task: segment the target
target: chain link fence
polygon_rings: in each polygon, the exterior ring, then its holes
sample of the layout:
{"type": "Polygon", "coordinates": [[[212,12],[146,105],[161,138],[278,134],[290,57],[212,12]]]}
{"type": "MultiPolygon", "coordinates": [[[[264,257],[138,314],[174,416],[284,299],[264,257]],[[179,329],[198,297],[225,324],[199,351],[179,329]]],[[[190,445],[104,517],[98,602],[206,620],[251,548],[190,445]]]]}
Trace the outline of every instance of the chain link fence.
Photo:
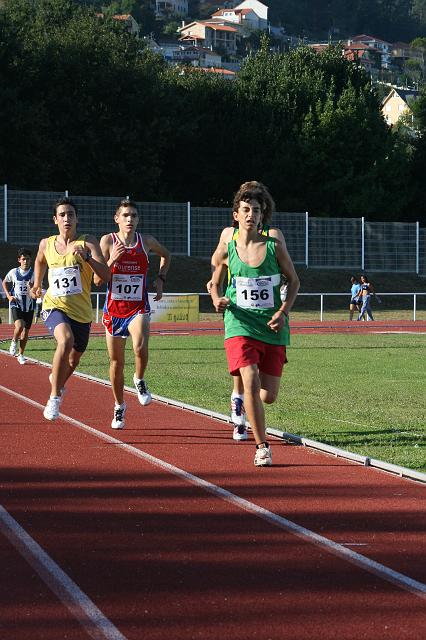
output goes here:
{"type": "MultiPolygon", "coordinates": [[[[419,223],[365,222],[363,218],[318,218],[309,216],[307,212],[294,213],[276,212],[274,216],[274,225],[280,228],[284,234],[289,252],[295,264],[302,264],[314,268],[329,268],[397,272],[411,272],[426,276],[426,229],[420,229],[419,223]]],[[[120,197],[82,196],[60,192],[43,192],[8,189],[4,184],[0,189],[0,206],[1,240],[14,244],[37,245],[40,239],[56,233],[52,218],[54,201],[65,195],[70,195],[78,208],[80,232],[89,232],[98,237],[115,229],[113,215],[120,197]]],[[[216,246],[222,228],[232,223],[231,208],[193,207],[188,203],[156,203],[138,202],[141,230],[153,234],[176,255],[188,255],[201,258],[208,258],[216,246]]]]}

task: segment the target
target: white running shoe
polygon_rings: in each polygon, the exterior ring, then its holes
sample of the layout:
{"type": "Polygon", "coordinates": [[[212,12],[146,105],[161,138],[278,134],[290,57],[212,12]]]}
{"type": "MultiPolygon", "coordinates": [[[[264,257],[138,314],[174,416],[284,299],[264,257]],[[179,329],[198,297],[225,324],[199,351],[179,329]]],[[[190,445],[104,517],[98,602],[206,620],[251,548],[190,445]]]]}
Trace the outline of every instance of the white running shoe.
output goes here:
{"type": "Polygon", "coordinates": [[[48,420],[52,421],[57,419],[60,414],[60,408],[61,398],[56,396],[50,397],[43,412],[44,417],[48,420]]]}
{"type": "Polygon", "coordinates": [[[246,420],[245,410],[243,401],[240,397],[231,398],[231,420],[235,426],[245,426],[246,420]]]}
{"type": "Polygon", "coordinates": [[[126,405],[124,402],[122,405],[114,405],[114,417],[111,423],[111,429],[124,429],[125,425],[125,421],[126,405]]]}
{"type": "Polygon", "coordinates": [[[254,460],[254,466],[272,466],[272,454],[270,446],[256,449],[256,452],[254,460]]]}
{"type": "Polygon", "coordinates": [[[134,374],[133,381],[138,393],[138,399],[141,405],[145,406],[151,403],[152,399],[151,393],[150,393],[144,380],[142,379],[137,379],[136,374],[134,374]]]}
{"type": "Polygon", "coordinates": [[[10,355],[15,356],[17,352],[18,345],[16,341],[12,339],[9,350],[10,355]]]}
{"type": "Polygon", "coordinates": [[[248,439],[248,434],[247,430],[245,426],[241,425],[242,426],[235,426],[233,432],[233,440],[238,441],[243,441],[248,439]]]}
{"type": "Polygon", "coordinates": [[[19,354],[17,358],[18,363],[22,365],[24,365],[26,361],[26,359],[23,354],[19,354]]]}
{"type": "MultiPolygon", "coordinates": [[[[60,396],[62,402],[62,400],[64,395],[66,391],[66,390],[65,386],[60,389],[60,396]]],[[[52,373],[50,373],[49,376],[49,381],[51,385],[52,383],[52,373]]]]}

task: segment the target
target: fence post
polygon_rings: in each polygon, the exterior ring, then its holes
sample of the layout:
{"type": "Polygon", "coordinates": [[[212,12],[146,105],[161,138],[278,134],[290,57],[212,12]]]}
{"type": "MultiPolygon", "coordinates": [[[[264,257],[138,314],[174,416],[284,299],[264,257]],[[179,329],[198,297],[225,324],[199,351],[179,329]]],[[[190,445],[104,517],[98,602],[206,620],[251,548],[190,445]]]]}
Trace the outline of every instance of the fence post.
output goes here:
{"type": "Polygon", "coordinates": [[[416,321],[416,309],[417,303],[416,305],[417,299],[417,295],[415,294],[413,294],[413,320],[416,321]]]}
{"type": "Polygon", "coordinates": [[[4,187],[4,242],[8,242],[8,199],[7,184],[5,184],[4,187]]]}
{"type": "Polygon", "coordinates": [[[323,320],[323,316],[324,304],[323,305],[324,299],[324,295],[322,294],[320,294],[320,319],[321,323],[323,320]]]}
{"type": "Polygon", "coordinates": [[[306,210],[305,215],[305,263],[307,269],[309,265],[309,214],[306,210]]]}
{"type": "Polygon", "coordinates": [[[191,204],[189,200],[187,203],[187,256],[191,256],[191,204]]]}
{"type": "Polygon", "coordinates": [[[69,191],[67,190],[64,191],[64,195],[67,199],[69,196],[69,191]]]}
{"type": "Polygon", "coordinates": [[[416,224],[416,274],[419,275],[420,265],[420,228],[419,221],[417,221],[416,224]]]}
{"type": "Polygon", "coordinates": [[[365,269],[365,219],[363,216],[361,219],[361,270],[364,271],[365,269]]]}

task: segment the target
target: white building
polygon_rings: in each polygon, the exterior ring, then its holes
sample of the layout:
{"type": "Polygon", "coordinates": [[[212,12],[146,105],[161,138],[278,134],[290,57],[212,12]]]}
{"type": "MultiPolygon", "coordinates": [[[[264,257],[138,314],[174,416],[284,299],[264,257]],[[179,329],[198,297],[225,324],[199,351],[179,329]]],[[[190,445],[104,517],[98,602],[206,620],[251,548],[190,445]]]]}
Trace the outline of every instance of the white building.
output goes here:
{"type": "Polygon", "coordinates": [[[216,20],[222,20],[233,23],[242,27],[247,31],[260,30],[267,31],[269,26],[268,19],[268,7],[257,0],[243,0],[245,1],[233,8],[218,9],[215,13],[212,14],[212,18],[216,20]]]}
{"type": "Polygon", "coordinates": [[[188,0],[156,0],[155,5],[155,15],[160,17],[170,17],[174,16],[179,17],[186,17],[188,14],[188,0]]]}

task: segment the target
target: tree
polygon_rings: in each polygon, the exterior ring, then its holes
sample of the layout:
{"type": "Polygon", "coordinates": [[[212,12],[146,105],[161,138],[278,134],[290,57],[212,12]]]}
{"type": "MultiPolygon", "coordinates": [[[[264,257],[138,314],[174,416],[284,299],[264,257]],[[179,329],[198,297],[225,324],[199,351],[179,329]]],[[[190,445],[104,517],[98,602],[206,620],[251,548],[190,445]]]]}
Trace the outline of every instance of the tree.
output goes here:
{"type": "MultiPolygon", "coordinates": [[[[34,0],[33,4],[22,0],[13,0],[6,5],[3,24],[8,39],[15,47],[6,46],[5,72],[10,93],[16,96],[18,118],[8,119],[8,164],[4,166],[3,181],[19,183],[26,187],[40,188],[68,188],[88,193],[119,193],[132,191],[143,182],[145,197],[153,197],[160,173],[159,157],[167,136],[158,109],[161,93],[159,78],[163,70],[163,62],[148,53],[140,54],[140,43],[113,22],[98,20],[93,11],[80,7],[70,0],[34,0]]],[[[3,102],[1,117],[3,123],[7,106],[3,102]]]]}

